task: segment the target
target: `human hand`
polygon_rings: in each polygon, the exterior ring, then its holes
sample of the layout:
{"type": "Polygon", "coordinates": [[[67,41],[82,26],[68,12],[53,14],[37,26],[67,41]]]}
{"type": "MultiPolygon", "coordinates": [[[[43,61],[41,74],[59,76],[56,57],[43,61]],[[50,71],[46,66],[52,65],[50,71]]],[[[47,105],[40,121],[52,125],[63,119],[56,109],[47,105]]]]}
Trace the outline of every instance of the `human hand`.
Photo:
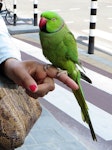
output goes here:
{"type": "Polygon", "coordinates": [[[68,75],[62,74],[61,76],[57,77],[58,70],[55,68],[51,66],[46,71],[44,68],[45,65],[39,63],[35,61],[23,61],[21,62],[15,59],[11,58],[7,60],[6,60],[3,66],[5,75],[7,76],[11,79],[17,84],[25,88],[28,95],[32,96],[34,98],[42,97],[48,93],[50,91],[54,90],[55,87],[54,84],[53,78],[56,78],[64,83],[71,88],[76,90],[78,87],[76,83],[67,76],[68,75]]]}

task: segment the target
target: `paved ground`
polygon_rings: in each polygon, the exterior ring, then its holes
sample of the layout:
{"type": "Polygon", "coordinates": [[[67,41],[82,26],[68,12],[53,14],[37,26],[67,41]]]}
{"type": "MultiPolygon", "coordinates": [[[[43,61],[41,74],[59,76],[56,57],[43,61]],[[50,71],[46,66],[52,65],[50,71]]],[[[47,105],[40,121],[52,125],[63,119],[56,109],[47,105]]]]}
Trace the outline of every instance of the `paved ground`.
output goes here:
{"type": "Polygon", "coordinates": [[[72,135],[56,120],[48,110],[43,107],[43,109],[42,114],[40,118],[35,125],[26,139],[26,140],[23,146],[17,149],[18,150],[52,150],[86,150],[86,148],[72,135]]]}

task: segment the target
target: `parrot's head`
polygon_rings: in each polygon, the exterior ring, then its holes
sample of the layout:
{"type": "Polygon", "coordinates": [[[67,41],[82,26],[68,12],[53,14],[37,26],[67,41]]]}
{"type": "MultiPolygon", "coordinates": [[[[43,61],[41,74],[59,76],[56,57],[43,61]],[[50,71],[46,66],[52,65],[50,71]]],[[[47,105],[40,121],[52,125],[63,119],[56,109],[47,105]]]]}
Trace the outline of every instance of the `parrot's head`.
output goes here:
{"type": "Polygon", "coordinates": [[[39,27],[41,31],[49,33],[53,33],[59,30],[63,27],[64,23],[63,19],[55,12],[50,11],[46,11],[41,14],[41,18],[39,23],[39,27]]]}

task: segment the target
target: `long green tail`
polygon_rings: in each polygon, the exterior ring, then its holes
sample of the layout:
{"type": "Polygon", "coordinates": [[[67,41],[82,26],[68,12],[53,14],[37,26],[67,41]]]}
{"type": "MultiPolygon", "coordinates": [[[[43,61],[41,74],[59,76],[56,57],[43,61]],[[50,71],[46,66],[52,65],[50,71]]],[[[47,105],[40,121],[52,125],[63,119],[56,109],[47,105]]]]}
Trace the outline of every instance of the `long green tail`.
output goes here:
{"type": "Polygon", "coordinates": [[[82,114],[82,118],[84,122],[86,122],[89,126],[93,140],[95,141],[96,140],[97,142],[97,139],[92,125],[89,114],[88,109],[88,107],[85,100],[81,85],[82,84],[78,83],[79,87],[79,89],[75,91],[75,89],[73,92],[77,100],[79,105],[80,105],[82,114]]]}

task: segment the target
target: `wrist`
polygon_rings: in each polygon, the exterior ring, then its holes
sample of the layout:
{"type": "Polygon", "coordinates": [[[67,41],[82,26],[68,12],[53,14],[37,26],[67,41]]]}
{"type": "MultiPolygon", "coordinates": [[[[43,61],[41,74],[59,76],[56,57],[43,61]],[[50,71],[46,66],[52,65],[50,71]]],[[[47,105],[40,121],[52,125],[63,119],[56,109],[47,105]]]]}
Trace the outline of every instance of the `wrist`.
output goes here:
{"type": "Polygon", "coordinates": [[[4,61],[1,65],[2,69],[2,73],[8,77],[14,65],[15,64],[19,61],[18,60],[14,58],[8,58],[8,59],[4,61]]]}

